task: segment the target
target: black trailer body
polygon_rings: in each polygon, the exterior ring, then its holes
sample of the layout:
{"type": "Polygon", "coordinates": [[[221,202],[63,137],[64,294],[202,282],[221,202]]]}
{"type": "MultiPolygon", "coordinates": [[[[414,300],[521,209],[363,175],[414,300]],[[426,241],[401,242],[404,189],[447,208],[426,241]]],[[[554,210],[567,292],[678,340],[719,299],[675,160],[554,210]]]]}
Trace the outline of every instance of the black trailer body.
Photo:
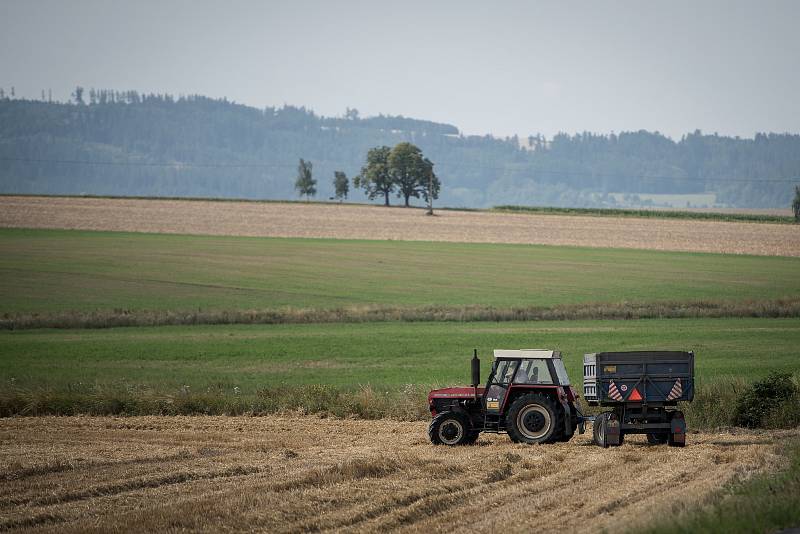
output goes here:
{"type": "Polygon", "coordinates": [[[648,440],[652,444],[667,443],[673,446],[684,446],[686,429],[683,413],[677,409],[677,402],[691,402],[694,394],[694,353],[677,351],[641,351],[637,352],[603,352],[584,355],[584,397],[590,406],[601,406],[611,408],[597,417],[595,421],[595,441],[604,446],[621,444],[625,435],[634,433],[647,434],[648,440]]]}

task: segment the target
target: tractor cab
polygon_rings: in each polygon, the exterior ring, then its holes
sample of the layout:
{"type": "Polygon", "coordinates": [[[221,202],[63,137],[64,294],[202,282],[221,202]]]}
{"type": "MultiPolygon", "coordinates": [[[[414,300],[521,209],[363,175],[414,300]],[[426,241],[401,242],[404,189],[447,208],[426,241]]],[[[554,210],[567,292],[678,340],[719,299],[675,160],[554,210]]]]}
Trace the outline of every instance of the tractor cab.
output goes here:
{"type": "Polygon", "coordinates": [[[495,350],[493,363],[485,387],[480,387],[480,364],[476,353],[472,361],[472,386],[451,388],[432,391],[429,395],[429,405],[434,419],[429,430],[432,443],[465,444],[475,440],[480,432],[508,432],[514,442],[539,443],[570,440],[582,418],[577,407],[578,394],[571,386],[559,351],[535,349],[517,350],[495,350]]]}
{"type": "Polygon", "coordinates": [[[492,368],[485,390],[485,406],[488,411],[501,411],[507,399],[507,393],[511,387],[523,388],[538,387],[570,386],[568,377],[559,351],[528,349],[521,350],[495,350],[492,368]]]}

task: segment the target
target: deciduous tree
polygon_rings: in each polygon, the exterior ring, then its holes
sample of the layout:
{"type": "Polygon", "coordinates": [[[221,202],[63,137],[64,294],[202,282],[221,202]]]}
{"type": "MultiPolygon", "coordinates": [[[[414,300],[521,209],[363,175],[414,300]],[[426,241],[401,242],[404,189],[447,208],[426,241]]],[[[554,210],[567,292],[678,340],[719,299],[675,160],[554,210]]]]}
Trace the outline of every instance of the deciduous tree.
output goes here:
{"type": "Polygon", "coordinates": [[[341,201],[342,199],[346,199],[349,191],[349,181],[345,173],[341,171],[334,171],[334,183],[335,197],[341,201]]]}
{"type": "Polygon", "coordinates": [[[295,188],[301,197],[305,196],[307,200],[316,194],[316,187],[317,181],[312,176],[312,163],[300,158],[298,168],[298,174],[295,183],[295,188]]]}
{"type": "Polygon", "coordinates": [[[367,155],[366,162],[362,168],[360,174],[354,178],[353,183],[356,188],[363,188],[370,201],[380,195],[384,197],[385,206],[390,206],[389,196],[395,189],[395,185],[390,174],[388,161],[391,150],[387,145],[370,149],[367,155]]]}
{"type": "Polygon", "coordinates": [[[792,204],[792,208],[794,213],[795,219],[796,222],[800,222],[800,186],[795,186],[795,196],[792,204]]]}
{"type": "Polygon", "coordinates": [[[433,171],[433,165],[431,161],[423,156],[422,151],[412,143],[404,142],[393,147],[388,159],[390,174],[397,187],[398,196],[404,198],[405,206],[408,207],[410,198],[423,198],[428,202],[434,198],[438,198],[440,184],[433,171]]]}

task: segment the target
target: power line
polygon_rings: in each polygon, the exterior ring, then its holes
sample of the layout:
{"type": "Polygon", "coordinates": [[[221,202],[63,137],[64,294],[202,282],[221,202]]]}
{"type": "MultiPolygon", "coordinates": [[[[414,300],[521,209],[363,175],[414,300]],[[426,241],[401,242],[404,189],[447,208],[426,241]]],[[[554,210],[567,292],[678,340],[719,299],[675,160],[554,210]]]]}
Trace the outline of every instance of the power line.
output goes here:
{"type": "MultiPolygon", "coordinates": [[[[590,171],[571,171],[552,169],[534,168],[514,168],[514,162],[503,166],[444,162],[436,163],[437,168],[445,167],[481,169],[500,171],[504,173],[517,171],[534,178],[538,175],[549,175],[569,177],[609,178],[646,181],[650,180],[673,181],[686,181],[700,183],[795,183],[800,182],[800,178],[779,178],[757,179],[735,178],[699,178],[684,176],[650,175],[642,176],[610,172],[590,171]]],[[[63,164],[78,165],[132,167],[154,167],[180,169],[185,168],[295,168],[297,164],[293,163],[260,162],[248,163],[156,162],[134,161],[111,161],[56,159],[38,158],[0,157],[0,161],[28,163],[63,164]]],[[[341,162],[319,160],[314,163],[345,167],[341,162]]]]}

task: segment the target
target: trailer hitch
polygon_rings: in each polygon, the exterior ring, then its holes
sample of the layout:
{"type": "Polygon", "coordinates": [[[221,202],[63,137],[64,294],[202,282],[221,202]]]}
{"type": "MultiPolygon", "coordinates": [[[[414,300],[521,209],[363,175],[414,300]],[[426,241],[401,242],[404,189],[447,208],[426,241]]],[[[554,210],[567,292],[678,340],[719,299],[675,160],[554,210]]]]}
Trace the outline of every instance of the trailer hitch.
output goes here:
{"type": "Polygon", "coordinates": [[[575,409],[577,415],[578,427],[579,434],[584,434],[586,430],[586,426],[585,424],[587,421],[594,422],[595,416],[586,416],[581,412],[579,407],[576,404],[575,409]]]}

